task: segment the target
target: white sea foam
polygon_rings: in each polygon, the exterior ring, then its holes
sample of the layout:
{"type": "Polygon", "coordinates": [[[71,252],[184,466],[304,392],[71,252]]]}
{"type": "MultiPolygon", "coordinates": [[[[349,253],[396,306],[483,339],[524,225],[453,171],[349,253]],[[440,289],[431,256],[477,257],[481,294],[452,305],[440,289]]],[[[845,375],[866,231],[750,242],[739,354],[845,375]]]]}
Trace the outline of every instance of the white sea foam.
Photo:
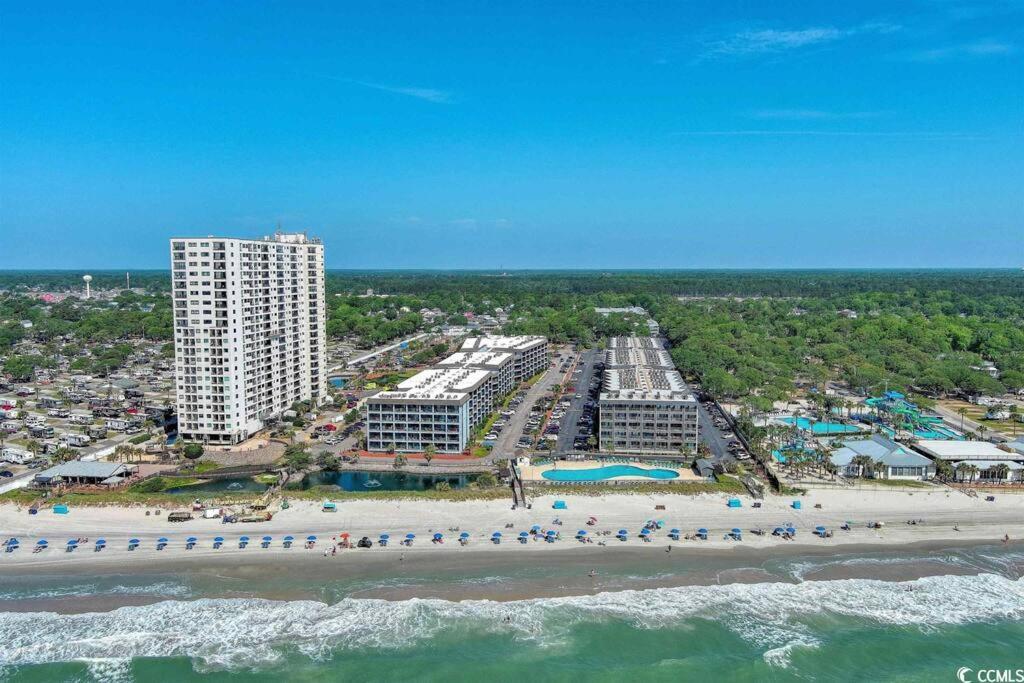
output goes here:
{"type": "Polygon", "coordinates": [[[802,582],[809,574],[828,568],[839,567],[899,565],[929,563],[933,563],[979,569],[984,568],[957,555],[932,555],[928,556],[882,557],[875,558],[871,557],[838,558],[831,560],[794,562],[789,567],[789,575],[802,582]]]}
{"type": "Polygon", "coordinates": [[[935,576],[902,583],[858,579],[799,583],[735,584],[612,592],[593,595],[505,602],[476,601],[346,599],[332,605],[314,601],[275,601],[259,599],[207,599],[192,601],[170,601],[92,614],[0,613],[0,666],[73,660],[90,661],[145,657],[192,657],[199,669],[267,668],[280,660],[286,648],[297,650],[316,660],[348,648],[401,649],[446,634],[493,633],[542,646],[571,639],[575,625],[620,620],[640,629],[683,628],[694,618],[714,620],[763,650],[766,662],[784,667],[794,647],[812,647],[818,642],[812,626],[816,615],[847,617],[883,625],[907,625],[929,628],[949,624],[1024,619],[1024,581],[985,574],[973,576],[935,576]]]}
{"type": "Polygon", "coordinates": [[[105,595],[151,595],[165,597],[189,597],[192,593],[191,589],[183,584],[171,582],[159,582],[141,585],[114,585],[100,586],[93,584],[73,584],[41,589],[16,590],[0,590],[0,600],[27,600],[50,599],[69,597],[105,595]]]}

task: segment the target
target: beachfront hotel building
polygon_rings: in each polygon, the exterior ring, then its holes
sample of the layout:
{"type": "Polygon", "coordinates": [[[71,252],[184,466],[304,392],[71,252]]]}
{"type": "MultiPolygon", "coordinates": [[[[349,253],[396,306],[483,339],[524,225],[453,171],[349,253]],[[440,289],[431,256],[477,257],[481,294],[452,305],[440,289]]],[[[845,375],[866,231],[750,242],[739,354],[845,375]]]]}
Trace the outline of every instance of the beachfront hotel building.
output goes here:
{"type": "Polygon", "coordinates": [[[470,340],[498,340],[493,344],[464,344],[462,350],[443,359],[432,368],[420,372],[389,390],[368,398],[366,402],[366,446],[368,451],[381,452],[394,448],[396,452],[422,452],[431,444],[441,453],[460,453],[468,446],[473,429],[487,420],[497,407],[501,398],[512,392],[519,383],[547,367],[547,339],[542,337],[475,337],[470,340]]]}
{"type": "Polygon", "coordinates": [[[257,240],[213,237],[177,238],[170,240],[175,340],[175,371],[179,434],[183,440],[214,444],[236,444],[252,436],[298,401],[322,402],[327,397],[325,372],[326,322],[324,283],[324,250],[321,241],[303,234],[277,234],[257,240]]]}
{"type": "Polygon", "coordinates": [[[547,338],[542,336],[518,336],[484,335],[470,337],[463,344],[461,348],[462,352],[474,352],[485,351],[511,354],[513,358],[513,380],[518,383],[524,381],[548,368],[550,361],[548,342],[547,338]]]}
{"type": "Polygon", "coordinates": [[[599,402],[599,445],[600,451],[636,455],[679,455],[685,450],[695,454],[698,441],[698,401],[675,368],[662,340],[656,337],[616,337],[609,340],[605,356],[605,368],[599,402]]]}

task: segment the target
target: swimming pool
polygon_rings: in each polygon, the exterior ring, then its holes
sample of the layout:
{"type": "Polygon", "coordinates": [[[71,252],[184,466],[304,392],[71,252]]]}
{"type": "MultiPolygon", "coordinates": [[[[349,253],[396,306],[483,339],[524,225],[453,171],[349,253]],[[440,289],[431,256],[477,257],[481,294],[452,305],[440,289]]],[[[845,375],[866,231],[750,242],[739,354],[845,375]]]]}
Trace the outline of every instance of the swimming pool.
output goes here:
{"type": "Polygon", "coordinates": [[[802,417],[799,418],[787,417],[779,420],[789,425],[796,423],[797,427],[802,430],[811,430],[813,434],[832,434],[853,433],[862,431],[862,429],[854,425],[850,425],[839,423],[813,421],[807,418],[802,417]]]}
{"type": "Polygon", "coordinates": [[[615,465],[596,468],[571,470],[567,469],[559,470],[553,469],[542,472],[541,476],[547,480],[568,482],[577,481],[600,481],[623,477],[640,477],[661,480],[675,479],[679,477],[678,472],[672,470],[655,468],[651,469],[624,465],[615,465]]]}

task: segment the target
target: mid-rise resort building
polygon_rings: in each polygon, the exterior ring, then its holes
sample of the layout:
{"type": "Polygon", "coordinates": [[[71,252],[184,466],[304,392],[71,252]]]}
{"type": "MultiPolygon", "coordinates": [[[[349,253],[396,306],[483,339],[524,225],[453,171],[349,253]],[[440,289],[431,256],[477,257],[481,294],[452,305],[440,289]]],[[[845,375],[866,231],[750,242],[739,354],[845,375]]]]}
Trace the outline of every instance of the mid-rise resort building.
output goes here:
{"type": "Polygon", "coordinates": [[[606,354],[602,389],[599,399],[599,442],[601,451],[628,454],[679,454],[685,451],[696,453],[698,438],[698,401],[674,366],[662,340],[656,337],[615,337],[610,340],[606,354]]]}
{"type": "Polygon", "coordinates": [[[422,371],[400,383],[392,390],[382,392],[367,399],[366,418],[366,447],[370,451],[422,452],[431,444],[441,453],[460,453],[468,446],[472,430],[487,420],[502,398],[513,390],[523,380],[548,367],[547,339],[542,337],[474,337],[457,352],[442,360],[433,368],[422,371]],[[497,340],[492,343],[482,343],[478,340],[497,340]]]}
{"type": "Polygon", "coordinates": [[[515,382],[522,382],[542,371],[546,370],[550,362],[548,343],[547,338],[540,336],[515,336],[486,335],[471,337],[464,342],[461,349],[464,352],[486,351],[513,354],[513,378],[515,382]]]}
{"type": "Polygon", "coordinates": [[[301,234],[278,234],[258,240],[213,237],[170,240],[175,340],[175,378],[180,437],[185,440],[214,444],[235,444],[245,440],[299,401],[321,402],[326,396],[325,360],[326,322],[324,283],[324,249],[320,240],[301,234]]]}

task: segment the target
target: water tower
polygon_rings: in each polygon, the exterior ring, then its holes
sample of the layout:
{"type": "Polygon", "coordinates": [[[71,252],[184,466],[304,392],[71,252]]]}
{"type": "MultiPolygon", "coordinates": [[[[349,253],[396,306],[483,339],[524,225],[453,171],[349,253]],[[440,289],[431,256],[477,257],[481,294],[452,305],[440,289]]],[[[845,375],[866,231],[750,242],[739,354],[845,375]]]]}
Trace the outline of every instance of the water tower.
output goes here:
{"type": "Polygon", "coordinates": [[[91,275],[87,274],[82,278],[85,283],[85,298],[88,299],[91,297],[90,284],[93,279],[91,275]]]}

